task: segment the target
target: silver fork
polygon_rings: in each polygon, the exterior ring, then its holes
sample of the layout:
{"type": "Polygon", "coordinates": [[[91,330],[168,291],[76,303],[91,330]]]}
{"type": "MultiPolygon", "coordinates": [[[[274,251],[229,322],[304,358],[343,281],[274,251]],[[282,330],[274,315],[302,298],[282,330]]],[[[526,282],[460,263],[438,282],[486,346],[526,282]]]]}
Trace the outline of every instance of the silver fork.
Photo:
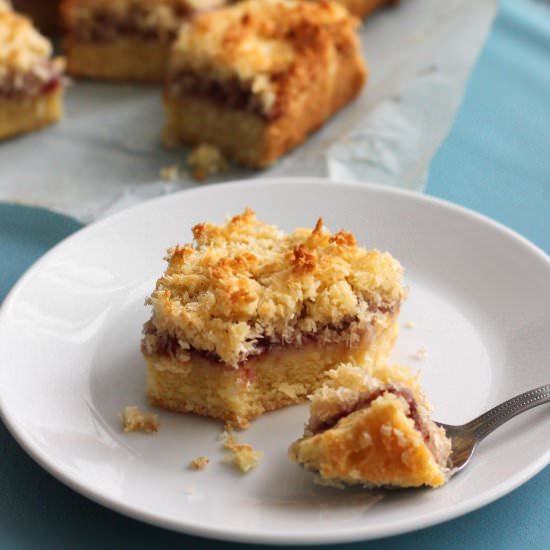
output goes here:
{"type": "Polygon", "coordinates": [[[440,426],[444,428],[451,441],[452,448],[448,465],[454,470],[453,474],[461,470],[467,465],[477,446],[481,441],[499,427],[515,416],[537,406],[550,402],[550,383],[514,397],[497,406],[471,421],[461,426],[454,426],[436,422],[440,426]]]}

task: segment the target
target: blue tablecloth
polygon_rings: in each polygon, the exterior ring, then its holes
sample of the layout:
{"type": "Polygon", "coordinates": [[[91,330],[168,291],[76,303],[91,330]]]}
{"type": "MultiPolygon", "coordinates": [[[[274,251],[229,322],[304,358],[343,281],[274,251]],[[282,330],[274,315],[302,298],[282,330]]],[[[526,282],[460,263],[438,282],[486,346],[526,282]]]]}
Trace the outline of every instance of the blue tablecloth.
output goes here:
{"type": "MultiPolygon", "coordinates": [[[[531,0],[504,0],[487,44],[474,71],[454,127],[432,164],[427,193],[450,200],[486,214],[516,230],[550,254],[550,2],[531,0]]],[[[235,546],[177,534],[134,521],[95,504],[62,485],[33,462],[0,424],[0,546],[10,548],[67,548],[126,547],[143,548],[177,546],[208,549],[235,546]]],[[[550,548],[550,467],[543,472],[511,494],[480,510],[439,526],[390,539],[349,545],[356,548],[464,548],[550,548]]],[[[0,204],[0,301],[20,274],[39,256],[59,240],[77,229],[78,222],[40,210],[0,204]]]]}

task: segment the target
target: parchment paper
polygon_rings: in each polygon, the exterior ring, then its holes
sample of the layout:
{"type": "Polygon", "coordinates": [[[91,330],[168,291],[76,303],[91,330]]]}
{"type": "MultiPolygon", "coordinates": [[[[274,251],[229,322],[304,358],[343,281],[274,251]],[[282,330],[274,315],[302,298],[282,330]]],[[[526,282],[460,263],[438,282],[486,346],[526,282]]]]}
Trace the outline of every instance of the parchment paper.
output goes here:
{"type": "Polygon", "coordinates": [[[149,198],[182,189],[234,179],[271,176],[320,176],[343,180],[367,181],[419,190],[423,188],[431,158],[448,131],[460,102],[468,75],[484,42],[496,11],[496,0],[402,0],[398,7],[381,10],[364,23],[360,32],[363,48],[370,70],[369,82],[359,98],[343,110],[304,144],[267,170],[256,172],[236,168],[203,184],[184,176],[173,182],[162,181],[158,174],[163,167],[177,164],[185,167],[185,153],[163,150],[159,138],[163,120],[160,86],[75,82],[67,91],[65,117],[61,123],[37,133],[0,143],[0,200],[45,207],[88,222],[149,198]]]}

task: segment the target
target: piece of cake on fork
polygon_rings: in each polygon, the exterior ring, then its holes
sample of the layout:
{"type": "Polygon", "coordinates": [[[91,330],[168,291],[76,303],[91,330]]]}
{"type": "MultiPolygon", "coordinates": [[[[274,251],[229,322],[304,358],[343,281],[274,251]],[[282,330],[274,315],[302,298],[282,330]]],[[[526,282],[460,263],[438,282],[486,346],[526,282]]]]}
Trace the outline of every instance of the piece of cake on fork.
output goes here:
{"type": "Polygon", "coordinates": [[[166,145],[174,146],[180,143],[192,145],[207,143],[217,147],[228,157],[241,164],[253,167],[267,166],[301,142],[358,94],[366,79],[366,71],[360,52],[356,29],[358,21],[336,2],[299,0],[249,0],[212,12],[199,15],[184,25],[173,48],[165,88],[164,100],[166,119],[163,139],[166,145]]]}
{"type": "Polygon", "coordinates": [[[357,484],[369,487],[438,487],[444,484],[449,476],[448,459],[452,446],[443,429],[429,418],[430,408],[417,380],[402,367],[386,365],[381,368],[375,364],[370,375],[351,365],[343,364],[330,373],[328,382],[313,394],[309,419],[302,438],[293,443],[289,450],[289,459],[318,474],[317,480],[323,484],[340,486],[357,484]]]}
{"type": "Polygon", "coordinates": [[[29,19],[12,11],[7,3],[0,1],[0,139],[35,130],[58,120],[62,113],[62,101],[63,85],[62,81],[63,63],[62,59],[52,59],[52,48],[50,42],[35,29],[29,19]]]}
{"type": "Polygon", "coordinates": [[[64,43],[68,62],[68,71],[71,75],[105,80],[150,81],[159,81],[163,79],[168,60],[171,45],[177,34],[182,23],[194,15],[197,11],[211,9],[223,4],[226,0],[63,0],[61,7],[62,22],[66,32],[64,43]]]}
{"type": "Polygon", "coordinates": [[[314,229],[297,229],[291,233],[284,233],[276,227],[259,221],[250,209],[220,225],[202,223],[193,228],[194,243],[170,249],[167,259],[168,266],[148,301],[152,308],[152,316],[145,325],[142,348],[148,367],[147,394],[152,404],[174,410],[210,416],[242,427],[262,413],[302,401],[326,380],[328,372],[341,362],[357,363],[365,371],[388,356],[397,334],[397,316],[405,293],[401,283],[402,267],[390,255],[358,246],[352,234],[342,231],[331,234],[319,220],[314,229]]]}

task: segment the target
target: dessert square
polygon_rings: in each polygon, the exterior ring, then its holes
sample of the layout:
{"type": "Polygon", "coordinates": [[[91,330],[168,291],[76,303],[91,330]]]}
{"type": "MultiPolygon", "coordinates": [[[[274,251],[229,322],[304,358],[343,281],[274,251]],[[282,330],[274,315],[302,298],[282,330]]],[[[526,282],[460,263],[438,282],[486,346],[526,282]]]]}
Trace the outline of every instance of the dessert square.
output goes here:
{"type": "Polygon", "coordinates": [[[35,130],[58,120],[62,113],[62,81],[63,61],[59,59],[52,59],[52,48],[50,42],[35,29],[30,20],[12,11],[6,3],[0,1],[0,139],[35,130]]]}
{"type": "Polygon", "coordinates": [[[323,0],[319,2],[287,0],[249,0],[219,10],[197,16],[183,27],[173,48],[165,88],[164,100],[166,120],[163,138],[166,145],[209,143],[217,147],[228,157],[241,164],[252,167],[265,167],[297,145],[358,94],[365,82],[367,73],[359,50],[359,42],[355,32],[358,22],[339,4],[323,0]]]}
{"type": "Polygon", "coordinates": [[[141,81],[162,81],[165,73],[171,45],[177,35],[181,25],[199,10],[210,9],[225,3],[224,0],[62,0],[61,13],[63,25],[66,31],[64,42],[68,65],[68,72],[75,76],[104,80],[141,81]]]}
{"type": "Polygon", "coordinates": [[[402,267],[389,254],[359,247],[352,234],[342,231],[332,234],[318,221],[314,229],[300,228],[286,234],[274,226],[259,221],[251,209],[221,225],[202,223],[193,228],[194,242],[168,250],[168,266],[148,300],[153,314],[144,327],[142,350],[148,365],[147,393],[151,403],[172,410],[209,416],[243,427],[252,419],[266,412],[302,401],[327,379],[327,373],[341,362],[352,362],[367,372],[374,363],[386,359],[397,335],[397,316],[405,293],[401,283],[402,267]]]}
{"type": "MultiPolygon", "coordinates": [[[[331,382],[317,391],[312,397],[309,423],[305,427],[304,437],[292,444],[289,450],[289,459],[317,473],[321,483],[335,485],[351,485],[358,484],[368,487],[418,487],[422,486],[439,487],[447,481],[449,472],[447,465],[451,445],[443,430],[429,419],[430,408],[417,382],[413,381],[412,387],[402,383],[390,381],[392,377],[391,369],[386,368],[386,382],[367,375],[348,365],[344,365],[332,373],[331,382]],[[350,377],[354,382],[349,388],[350,377]]],[[[408,378],[399,370],[396,377],[402,380],[408,378]]]]}

